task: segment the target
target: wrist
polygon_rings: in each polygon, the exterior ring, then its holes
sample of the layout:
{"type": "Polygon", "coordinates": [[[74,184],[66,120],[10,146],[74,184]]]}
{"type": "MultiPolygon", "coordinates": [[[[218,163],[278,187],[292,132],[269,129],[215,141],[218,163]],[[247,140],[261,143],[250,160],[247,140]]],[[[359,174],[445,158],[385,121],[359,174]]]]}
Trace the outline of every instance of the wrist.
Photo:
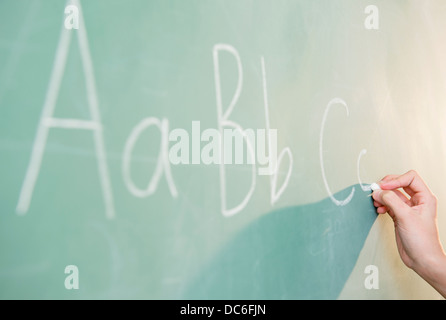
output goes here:
{"type": "Polygon", "coordinates": [[[441,294],[446,298],[446,254],[442,251],[434,256],[432,256],[425,260],[422,265],[418,264],[414,265],[412,269],[418,274],[433,287],[441,294]]]}

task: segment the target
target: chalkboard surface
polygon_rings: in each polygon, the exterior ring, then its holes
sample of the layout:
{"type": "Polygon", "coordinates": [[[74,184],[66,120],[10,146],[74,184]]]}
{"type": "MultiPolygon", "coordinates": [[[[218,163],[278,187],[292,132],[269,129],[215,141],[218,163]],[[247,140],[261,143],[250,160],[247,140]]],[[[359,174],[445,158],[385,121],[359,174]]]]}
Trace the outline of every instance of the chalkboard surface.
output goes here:
{"type": "Polygon", "coordinates": [[[436,298],[437,294],[401,263],[395,246],[392,223],[387,216],[377,216],[370,197],[370,184],[388,174],[417,169],[438,196],[440,235],[446,234],[443,212],[446,193],[440,182],[445,180],[446,124],[446,4],[442,1],[314,1],[306,0],[218,1],[109,1],[3,0],[0,7],[0,299],[20,298],[102,299],[117,298],[176,299],[285,299],[436,298]]]}

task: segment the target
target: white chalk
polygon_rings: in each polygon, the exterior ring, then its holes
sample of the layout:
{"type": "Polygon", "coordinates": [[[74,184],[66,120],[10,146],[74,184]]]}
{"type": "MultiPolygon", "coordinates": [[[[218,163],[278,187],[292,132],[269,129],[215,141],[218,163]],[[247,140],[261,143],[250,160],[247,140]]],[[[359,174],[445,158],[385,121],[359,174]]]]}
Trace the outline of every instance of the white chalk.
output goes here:
{"type": "Polygon", "coordinates": [[[376,183],[372,183],[370,186],[370,187],[372,191],[381,190],[380,186],[376,183]]]}
{"type": "MultiPolygon", "coordinates": [[[[380,186],[376,183],[372,183],[370,186],[370,188],[372,191],[381,190],[380,186]]],[[[368,195],[368,197],[372,196],[373,192],[372,193],[368,195]]]]}

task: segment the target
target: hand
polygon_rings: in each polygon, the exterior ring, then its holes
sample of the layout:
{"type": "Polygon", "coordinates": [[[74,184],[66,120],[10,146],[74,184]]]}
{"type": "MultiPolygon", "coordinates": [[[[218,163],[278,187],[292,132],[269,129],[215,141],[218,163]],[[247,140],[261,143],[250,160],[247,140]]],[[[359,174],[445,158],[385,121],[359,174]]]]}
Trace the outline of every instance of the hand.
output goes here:
{"type": "Polygon", "coordinates": [[[437,200],[435,196],[429,189],[420,176],[414,171],[410,171],[402,175],[387,175],[379,184],[382,190],[378,190],[373,193],[374,204],[377,208],[377,212],[381,214],[388,212],[394,222],[397,247],[402,260],[407,266],[415,271],[438,290],[442,295],[446,297],[446,256],[442,247],[439,237],[437,225],[437,200]]]}

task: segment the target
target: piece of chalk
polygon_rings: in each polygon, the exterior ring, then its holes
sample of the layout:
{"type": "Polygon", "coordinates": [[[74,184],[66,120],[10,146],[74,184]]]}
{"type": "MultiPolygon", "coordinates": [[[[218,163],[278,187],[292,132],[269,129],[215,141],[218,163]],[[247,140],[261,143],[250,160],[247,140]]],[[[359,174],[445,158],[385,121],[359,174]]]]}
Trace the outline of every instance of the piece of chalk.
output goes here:
{"type": "MultiPolygon", "coordinates": [[[[372,191],[381,190],[380,186],[376,183],[372,183],[370,186],[370,187],[372,191]]],[[[368,194],[368,197],[371,197],[373,193],[372,192],[369,196],[368,194]]]]}
{"type": "Polygon", "coordinates": [[[381,190],[380,186],[376,183],[372,183],[370,186],[370,187],[372,191],[381,190]]]}

